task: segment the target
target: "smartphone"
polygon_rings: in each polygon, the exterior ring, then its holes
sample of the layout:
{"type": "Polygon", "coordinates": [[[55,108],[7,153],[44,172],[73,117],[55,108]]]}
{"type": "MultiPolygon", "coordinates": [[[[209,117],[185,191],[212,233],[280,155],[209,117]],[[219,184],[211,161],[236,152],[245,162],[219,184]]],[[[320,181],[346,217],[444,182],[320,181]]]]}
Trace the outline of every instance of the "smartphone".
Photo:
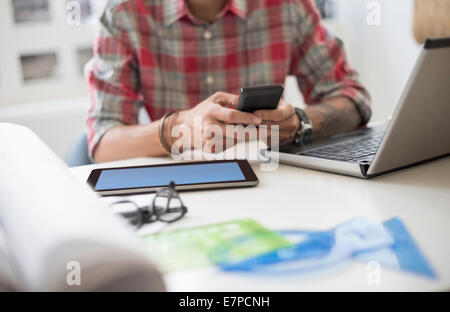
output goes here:
{"type": "Polygon", "coordinates": [[[241,88],[237,109],[244,112],[249,112],[251,113],[257,110],[266,109],[276,109],[283,93],[284,89],[283,85],[268,85],[266,86],[261,86],[241,88]]]}
{"type": "Polygon", "coordinates": [[[117,195],[125,195],[156,192],[159,188],[166,187],[172,181],[176,183],[175,190],[186,190],[224,188],[254,186],[259,182],[257,177],[247,160],[222,160],[220,161],[212,161],[192,162],[174,163],[144,166],[112,168],[95,169],[91,173],[87,182],[92,188],[102,196],[117,195]]]}

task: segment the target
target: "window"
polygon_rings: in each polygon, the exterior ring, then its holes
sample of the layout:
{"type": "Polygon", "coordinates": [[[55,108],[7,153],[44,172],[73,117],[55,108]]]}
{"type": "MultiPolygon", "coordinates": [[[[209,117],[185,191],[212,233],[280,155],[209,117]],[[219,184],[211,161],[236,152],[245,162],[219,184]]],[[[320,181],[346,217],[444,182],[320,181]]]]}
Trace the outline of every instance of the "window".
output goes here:
{"type": "Polygon", "coordinates": [[[25,83],[33,80],[37,80],[48,79],[57,77],[58,66],[58,62],[56,53],[53,52],[49,53],[28,55],[24,55],[20,56],[22,71],[22,79],[25,83]]]}
{"type": "Polygon", "coordinates": [[[323,19],[331,19],[336,17],[337,13],[337,0],[315,0],[316,5],[323,19]]]}
{"type": "Polygon", "coordinates": [[[50,16],[49,5],[48,0],[12,0],[12,3],[15,23],[36,22],[50,21],[50,16]]]}

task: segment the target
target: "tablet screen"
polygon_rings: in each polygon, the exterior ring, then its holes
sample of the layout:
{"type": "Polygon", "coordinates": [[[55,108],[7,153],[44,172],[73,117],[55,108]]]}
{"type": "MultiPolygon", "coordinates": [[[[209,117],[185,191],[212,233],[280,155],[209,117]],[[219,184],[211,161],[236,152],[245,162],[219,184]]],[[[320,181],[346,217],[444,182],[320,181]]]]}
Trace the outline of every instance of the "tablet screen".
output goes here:
{"type": "Polygon", "coordinates": [[[96,191],[153,187],[167,186],[172,180],[177,185],[224,182],[245,181],[245,177],[238,163],[236,162],[228,162],[224,163],[185,164],[180,165],[132,168],[108,169],[102,170],[95,186],[96,191]]]}

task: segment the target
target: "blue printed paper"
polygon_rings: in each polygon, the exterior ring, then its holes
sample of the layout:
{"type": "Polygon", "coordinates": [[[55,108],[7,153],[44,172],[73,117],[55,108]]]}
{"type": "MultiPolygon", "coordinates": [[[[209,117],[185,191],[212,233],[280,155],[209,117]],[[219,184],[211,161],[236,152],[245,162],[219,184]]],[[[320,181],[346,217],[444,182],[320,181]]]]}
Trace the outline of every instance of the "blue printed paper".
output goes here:
{"type": "Polygon", "coordinates": [[[300,274],[327,268],[351,259],[367,261],[375,261],[386,267],[422,275],[432,279],[438,277],[420,251],[401,220],[395,217],[381,224],[372,222],[363,218],[354,218],[328,231],[282,231],[278,232],[288,238],[293,236],[297,239],[292,245],[236,262],[231,261],[227,254],[226,249],[222,249],[215,257],[219,266],[226,271],[262,272],[269,274],[300,274]]]}
{"type": "Polygon", "coordinates": [[[420,251],[416,244],[404,225],[400,218],[396,217],[382,223],[384,228],[391,234],[394,240],[394,244],[388,248],[385,248],[369,252],[362,253],[355,255],[356,259],[367,261],[377,261],[380,265],[394,269],[399,269],[405,271],[422,275],[436,280],[437,276],[424,256],[420,251]]]}

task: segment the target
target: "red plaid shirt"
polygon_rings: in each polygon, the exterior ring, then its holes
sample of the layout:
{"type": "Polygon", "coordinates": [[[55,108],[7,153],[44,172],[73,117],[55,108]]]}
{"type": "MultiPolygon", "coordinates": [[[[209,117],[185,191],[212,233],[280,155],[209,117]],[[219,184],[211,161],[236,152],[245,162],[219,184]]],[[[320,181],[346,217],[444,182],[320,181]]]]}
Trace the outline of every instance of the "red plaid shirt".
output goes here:
{"type": "Polygon", "coordinates": [[[331,36],[320,23],[320,16],[312,0],[229,0],[215,22],[211,24],[198,21],[192,16],[183,0],[109,0],[100,20],[100,29],[94,45],[94,59],[89,77],[91,101],[87,122],[89,147],[91,154],[105,132],[118,125],[136,123],[139,109],[144,107],[152,120],[159,119],[166,112],[193,107],[217,91],[239,94],[240,87],[283,83],[287,75],[295,75],[298,79],[298,83],[307,104],[316,104],[332,97],[345,96],[353,100],[364,122],[368,121],[371,113],[368,94],[357,80],[357,74],[348,65],[341,40],[331,36]]]}

